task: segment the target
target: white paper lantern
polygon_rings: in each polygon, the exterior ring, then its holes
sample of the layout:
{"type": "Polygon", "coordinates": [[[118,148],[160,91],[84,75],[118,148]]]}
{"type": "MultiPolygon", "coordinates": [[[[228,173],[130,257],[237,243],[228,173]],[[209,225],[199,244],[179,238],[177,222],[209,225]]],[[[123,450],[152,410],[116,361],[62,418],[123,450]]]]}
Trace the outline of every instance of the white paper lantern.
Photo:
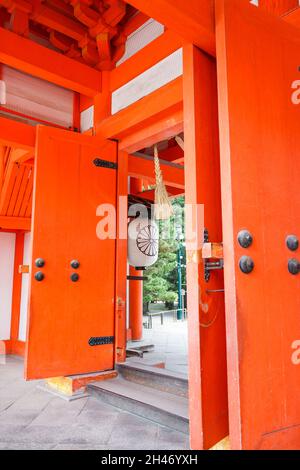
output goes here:
{"type": "Polygon", "coordinates": [[[128,228],[128,260],[129,264],[135,267],[148,267],[154,264],[158,260],[159,237],[159,231],[155,221],[145,218],[138,217],[129,223],[128,228]]]}

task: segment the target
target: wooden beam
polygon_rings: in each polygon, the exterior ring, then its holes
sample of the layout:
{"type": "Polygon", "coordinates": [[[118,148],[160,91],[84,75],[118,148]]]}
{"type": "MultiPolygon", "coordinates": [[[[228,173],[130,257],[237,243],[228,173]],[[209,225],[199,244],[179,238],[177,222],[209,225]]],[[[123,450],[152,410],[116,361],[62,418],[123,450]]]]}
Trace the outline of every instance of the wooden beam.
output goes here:
{"type": "Polygon", "coordinates": [[[31,218],[25,217],[14,217],[0,216],[0,229],[5,230],[21,230],[30,231],[31,229],[31,218]]]}
{"type": "Polygon", "coordinates": [[[184,152],[179,145],[174,145],[176,146],[171,146],[161,151],[160,152],[160,157],[161,159],[175,163],[183,163],[184,161],[184,152]]]}
{"type": "MultiPolygon", "coordinates": [[[[137,178],[143,178],[147,179],[150,183],[154,183],[155,179],[154,164],[153,159],[129,155],[128,162],[128,175],[137,178]]],[[[174,188],[184,189],[184,169],[179,168],[179,166],[161,162],[161,168],[163,176],[164,181],[167,186],[176,187],[174,188]]]]}
{"type": "Polygon", "coordinates": [[[169,196],[170,199],[175,198],[179,196],[183,196],[185,193],[185,189],[183,188],[181,189],[173,187],[166,185],[167,192],[169,196]]]}
{"type": "Polygon", "coordinates": [[[179,77],[124,109],[106,119],[100,123],[96,123],[96,131],[98,135],[104,138],[112,138],[120,140],[127,135],[157,121],[157,119],[169,114],[170,109],[176,110],[182,107],[183,96],[182,93],[182,77],[179,77]]]}
{"type": "MultiPolygon", "coordinates": [[[[166,186],[166,188],[169,198],[172,199],[182,195],[185,193],[184,189],[175,188],[171,186],[166,186]]],[[[154,201],[155,197],[155,191],[154,189],[150,189],[140,192],[136,193],[135,196],[146,199],[150,201],[154,201]]]]}
{"type": "Polygon", "coordinates": [[[172,53],[181,48],[184,41],[171,31],[166,31],[166,32],[139,51],[116,68],[111,71],[110,78],[110,90],[114,91],[124,85],[156,64],[172,53]]]}
{"type": "Polygon", "coordinates": [[[22,149],[29,151],[34,151],[35,145],[35,127],[4,117],[0,117],[0,143],[7,146],[14,147],[22,149]]]}
{"type": "Polygon", "coordinates": [[[206,52],[211,55],[215,55],[215,35],[214,12],[214,0],[191,0],[187,1],[179,0],[125,0],[139,10],[163,24],[169,29],[188,41],[194,44],[206,52]]]}
{"type": "Polygon", "coordinates": [[[0,62],[32,75],[88,96],[94,96],[101,91],[101,72],[68,57],[35,43],[32,41],[0,27],[0,62]]]}
{"type": "Polygon", "coordinates": [[[132,153],[153,145],[158,142],[174,137],[174,135],[180,134],[183,130],[183,108],[181,103],[179,109],[170,109],[168,113],[161,117],[158,117],[156,121],[143,126],[140,130],[135,130],[125,137],[119,142],[119,148],[128,152],[128,153],[132,153]]]}

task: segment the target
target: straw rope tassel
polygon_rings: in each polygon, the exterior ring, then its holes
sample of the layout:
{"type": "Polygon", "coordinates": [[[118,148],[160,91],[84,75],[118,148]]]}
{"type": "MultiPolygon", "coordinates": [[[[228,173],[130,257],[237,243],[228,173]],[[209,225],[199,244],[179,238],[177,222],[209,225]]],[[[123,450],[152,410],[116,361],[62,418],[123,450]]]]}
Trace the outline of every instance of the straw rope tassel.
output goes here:
{"type": "Polygon", "coordinates": [[[156,179],[155,196],[155,208],[154,215],[156,220],[166,220],[170,218],[173,214],[173,209],[170,201],[168,195],[163,179],[159,161],[157,145],[155,145],[154,150],[154,155],[155,175],[156,179]]]}

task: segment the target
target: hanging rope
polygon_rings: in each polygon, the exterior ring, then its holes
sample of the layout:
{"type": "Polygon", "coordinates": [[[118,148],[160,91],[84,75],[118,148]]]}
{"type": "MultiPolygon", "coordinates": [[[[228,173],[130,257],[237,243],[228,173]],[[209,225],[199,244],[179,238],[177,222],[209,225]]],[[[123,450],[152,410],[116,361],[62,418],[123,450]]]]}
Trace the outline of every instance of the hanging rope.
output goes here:
{"type": "Polygon", "coordinates": [[[181,149],[184,151],[184,141],[180,136],[177,136],[176,135],[175,140],[181,149]]]}
{"type": "Polygon", "coordinates": [[[154,155],[155,175],[156,179],[155,196],[155,207],[154,216],[156,220],[166,220],[170,218],[173,214],[173,209],[170,201],[168,195],[163,179],[159,161],[157,145],[154,145],[154,155]]]}

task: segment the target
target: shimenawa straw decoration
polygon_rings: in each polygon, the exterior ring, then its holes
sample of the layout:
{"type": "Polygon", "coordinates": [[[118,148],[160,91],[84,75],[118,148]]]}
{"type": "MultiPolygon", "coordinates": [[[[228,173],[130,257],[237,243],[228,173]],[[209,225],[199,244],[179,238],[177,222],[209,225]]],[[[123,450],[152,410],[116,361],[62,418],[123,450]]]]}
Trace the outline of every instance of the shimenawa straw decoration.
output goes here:
{"type": "Polygon", "coordinates": [[[154,155],[155,175],[156,179],[155,196],[155,205],[154,216],[156,220],[166,220],[170,218],[173,214],[173,209],[170,201],[168,195],[163,179],[159,161],[157,145],[154,145],[154,155]]]}

